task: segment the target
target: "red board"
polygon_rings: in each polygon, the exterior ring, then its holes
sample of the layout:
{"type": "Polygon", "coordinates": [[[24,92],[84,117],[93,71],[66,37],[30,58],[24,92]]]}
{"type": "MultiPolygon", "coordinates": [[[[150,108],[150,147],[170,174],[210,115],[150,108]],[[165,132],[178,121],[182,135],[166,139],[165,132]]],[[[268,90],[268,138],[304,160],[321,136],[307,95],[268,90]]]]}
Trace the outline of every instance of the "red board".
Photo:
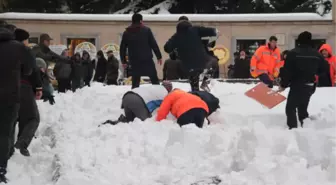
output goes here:
{"type": "Polygon", "coordinates": [[[285,97],[279,93],[273,91],[263,83],[259,83],[253,88],[246,92],[245,95],[255,100],[261,104],[265,106],[270,109],[271,109],[279,104],[285,100],[286,100],[286,97],[285,97]]]}

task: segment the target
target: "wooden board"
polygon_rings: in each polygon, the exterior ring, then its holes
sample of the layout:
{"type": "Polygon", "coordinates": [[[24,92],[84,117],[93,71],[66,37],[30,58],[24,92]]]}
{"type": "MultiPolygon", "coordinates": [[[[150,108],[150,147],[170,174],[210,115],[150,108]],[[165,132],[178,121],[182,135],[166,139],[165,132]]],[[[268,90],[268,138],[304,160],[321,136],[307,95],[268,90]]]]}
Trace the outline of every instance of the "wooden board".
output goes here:
{"type": "Polygon", "coordinates": [[[249,90],[245,93],[245,95],[255,100],[261,104],[265,106],[270,109],[271,109],[279,104],[285,100],[286,100],[286,97],[285,97],[279,93],[273,91],[263,83],[258,83],[255,87],[249,90]]]}

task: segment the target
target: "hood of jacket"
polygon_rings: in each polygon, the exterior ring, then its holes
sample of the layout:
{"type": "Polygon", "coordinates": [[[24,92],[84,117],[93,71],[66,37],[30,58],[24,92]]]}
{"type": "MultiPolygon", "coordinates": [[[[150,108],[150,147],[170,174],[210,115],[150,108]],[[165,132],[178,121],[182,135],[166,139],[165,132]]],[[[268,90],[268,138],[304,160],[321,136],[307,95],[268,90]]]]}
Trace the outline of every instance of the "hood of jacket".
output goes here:
{"type": "Polygon", "coordinates": [[[127,32],[136,32],[140,31],[141,27],[142,29],[144,25],[141,23],[135,23],[137,24],[132,24],[128,27],[126,29],[127,32]]]}
{"type": "Polygon", "coordinates": [[[176,28],[177,33],[182,33],[188,31],[190,27],[191,29],[192,25],[190,22],[186,21],[183,21],[179,23],[178,24],[176,28]]]}
{"type": "Polygon", "coordinates": [[[0,42],[10,41],[11,40],[15,40],[15,36],[14,36],[13,32],[12,32],[8,29],[4,28],[0,28],[0,42]]]}
{"type": "Polygon", "coordinates": [[[88,58],[85,60],[90,60],[91,58],[91,57],[88,51],[84,50],[82,54],[82,59],[84,59],[84,55],[88,55],[88,58]]]}
{"type": "Polygon", "coordinates": [[[331,58],[333,55],[332,49],[330,45],[328,44],[324,44],[320,47],[319,51],[321,54],[322,50],[327,50],[327,51],[329,54],[331,58]]]}

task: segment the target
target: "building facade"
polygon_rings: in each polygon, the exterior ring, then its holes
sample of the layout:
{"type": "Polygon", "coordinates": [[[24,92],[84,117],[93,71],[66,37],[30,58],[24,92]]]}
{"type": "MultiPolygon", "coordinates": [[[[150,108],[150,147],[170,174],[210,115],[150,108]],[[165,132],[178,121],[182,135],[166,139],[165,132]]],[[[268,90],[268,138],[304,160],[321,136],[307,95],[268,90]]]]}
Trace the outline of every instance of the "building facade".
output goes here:
{"type": "MultiPolygon", "coordinates": [[[[319,18],[315,16],[302,16],[298,18],[294,18],[290,15],[285,16],[282,14],[275,18],[278,15],[267,15],[270,17],[254,17],[250,15],[251,18],[240,16],[236,18],[214,17],[211,15],[189,15],[193,24],[206,26],[215,27],[220,31],[220,35],[217,41],[217,45],[222,45],[227,48],[231,57],[227,62],[220,67],[220,72],[222,77],[227,76],[228,65],[232,63],[232,57],[234,52],[242,49],[247,50],[252,54],[256,48],[263,44],[265,44],[270,36],[274,35],[278,37],[278,42],[280,50],[290,49],[295,47],[298,34],[303,31],[309,31],[313,33],[315,47],[319,47],[323,43],[327,43],[333,46],[334,52],[336,48],[336,22],[335,17],[336,11],[334,6],[333,14],[328,18],[319,18]]],[[[96,46],[98,51],[104,45],[108,43],[120,43],[122,34],[125,29],[130,23],[130,17],[113,17],[106,20],[105,17],[92,17],[94,18],[86,17],[82,18],[78,15],[68,15],[68,18],[63,17],[59,14],[49,18],[42,15],[40,17],[34,16],[28,17],[24,15],[12,13],[13,14],[0,14],[0,18],[5,19],[9,22],[14,24],[18,27],[28,30],[31,35],[30,42],[38,43],[40,33],[48,33],[53,39],[54,44],[63,44],[73,48],[77,44],[84,41],[90,42],[96,46]]],[[[169,56],[163,51],[163,47],[167,40],[175,33],[177,20],[178,16],[167,19],[162,16],[155,19],[153,14],[146,19],[144,15],[145,25],[151,27],[163,54],[165,60],[169,56]]],[[[157,66],[159,76],[162,77],[162,66],[157,66]]]]}

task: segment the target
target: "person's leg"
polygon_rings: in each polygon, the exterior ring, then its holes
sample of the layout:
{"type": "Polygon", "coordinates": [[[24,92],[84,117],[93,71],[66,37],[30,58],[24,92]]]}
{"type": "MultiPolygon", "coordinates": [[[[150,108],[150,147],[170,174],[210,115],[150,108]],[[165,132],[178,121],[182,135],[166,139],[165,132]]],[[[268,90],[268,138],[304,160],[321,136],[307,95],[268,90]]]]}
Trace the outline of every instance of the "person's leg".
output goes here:
{"type": "Polygon", "coordinates": [[[190,110],[184,113],[177,119],[177,123],[181,126],[186,125],[192,123],[194,123],[197,127],[202,128],[204,121],[205,117],[206,119],[206,115],[207,115],[205,110],[201,108],[193,108],[195,109],[190,109],[190,110]]]}
{"type": "Polygon", "coordinates": [[[6,182],[6,180],[5,176],[7,172],[6,170],[10,151],[11,147],[11,142],[14,124],[17,119],[18,116],[19,104],[11,105],[2,105],[4,104],[0,105],[0,184],[2,182],[1,181],[6,182]]]}
{"type": "Polygon", "coordinates": [[[16,148],[20,149],[21,154],[25,156],[29,156],[30,155],[28,150],[27,149],[31,142],[39,125],[40,119],[39,111],[36,102],[34,94],[32,91],[31,87],[26,87],[22,86],[21,89],[21,97],[19,115],[19,136],[17,141],[15,145],[16,148]]]}
{"type": "Polygon", "coordinates": [[[134,121],[135,117],[135,115],[131,109],[129,107],[125,106],[124,108],[124,112],[126,119],[125,121],[128,122],[130,122],[134,121]]]}
{"type": "Polygon", "coordinates": [[[291,88],[288,95],[287,100],[286,108],[287,124],[289,128],[289,129],[296,128],[297,128],[297,119],[296,110],[298,106],[298,98],[301,98],[298,96],[297,89],[295,89],[291,88]]]}
{"type": "Polygon", "coordinates": [[[149,76],[150,80],[152,84],[156,84],[156,85],[160,84],[160,82],[156,71],[155,69],[155,73],[153,75],[149,76]]]}
{"type": "Polygon", "coordinates": [[[132,78],[132,89],[136,88],[140,86],[140,82],[141,76],[134,76],[134,75],[130,78],[132,78]]]}
{"type": "Polygon", "coordinates": [[[138,118],[143,121],[151,116],[150,112],[149,112],[147,107],[144,103],[143,99],[138,95],[136,94],[131,93],[126,95],[125,95],[123,99],[123,105],[125,113],[125,116],[128,117],[127,114],[131,116],[128,116],[133,119],[127,119],[133,121],[135,117],[136,118],[138,118]],[[127,110],[124,108],[127,107],[127,110]],[[134,116],[134,118],[132,117],[134,116]]]}
{"type": "Polygon", "coordinates": [[[58,92],[61,93],[65,93],[66,89],[66,85],[67,85],[65,80],[61,79],[59,79],[57,80],[58,84],[58,92]]]}
{"type": "Polygon", "coordinates": [[[303,125],[304,118],[305,119],[309,117],[308,109],[307,111],[308,107],[310,100],[310,99],[315,90],[315,87],[312,86],[312,87],[307,86],[307,87],[302,88],[302,91],[300,97],[300,101],[298,105],[298,117],[302,127],[303,125]]]}
{"type": "Polygon", "coordinates": [[[191,91],[199,91],[199,77],[200,73],[194,70],[190,72],[189,73],[189,80],[191,87],[191,91]]]}
{"type": "Polygon", "coordinates": [[[270,88],[273,88],[273,82],[267,74],[262,74],[258,76],[259,80],[263,82],[265,84],[270,88]]]}
{"type": "Polygon", "coordinates": [[[204,109],[200,108],[196,109],[194,111],[195,116],[194,118],[194,122],[196,125],[197,126],[200,128],[202,128],[204,123],[205,118],[207,117],[207,113],[204,109]]]}

